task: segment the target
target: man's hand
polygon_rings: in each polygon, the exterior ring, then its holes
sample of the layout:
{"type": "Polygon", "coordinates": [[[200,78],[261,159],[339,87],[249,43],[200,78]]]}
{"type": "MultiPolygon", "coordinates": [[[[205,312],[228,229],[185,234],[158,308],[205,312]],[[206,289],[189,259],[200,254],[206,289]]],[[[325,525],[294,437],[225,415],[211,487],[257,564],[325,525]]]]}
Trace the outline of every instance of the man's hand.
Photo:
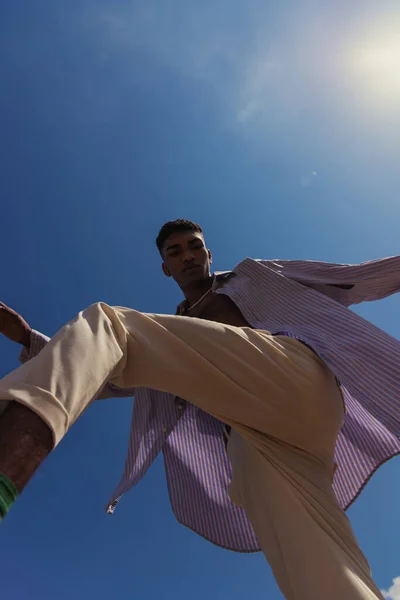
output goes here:
{"type": "Polygon", "coordinates": [[[13,341],[23,345],[29,348],[30,342],[31,326],[24,320],[22,316],[1,302],[0,303],[0,332],[8,338],[13,341]]]}

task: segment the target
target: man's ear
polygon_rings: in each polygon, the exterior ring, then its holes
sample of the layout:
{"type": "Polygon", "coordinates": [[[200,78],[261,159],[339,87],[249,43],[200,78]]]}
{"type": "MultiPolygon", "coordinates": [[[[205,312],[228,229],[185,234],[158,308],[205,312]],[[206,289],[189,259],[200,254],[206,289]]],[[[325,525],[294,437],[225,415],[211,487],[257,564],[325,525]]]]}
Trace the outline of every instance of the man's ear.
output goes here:
{"type": "Polygon", "coordinates": [[[212,264],[213,261],[211,252],[212,251],[208,250],[208,255],[210,264],[212,264]]]}
{"type": "Polygon", "coordinates": [[[162,264],[162,269],[165,276],[170,277],[171,277],[171,274],[168,268],[164,262],[162,264]]]}

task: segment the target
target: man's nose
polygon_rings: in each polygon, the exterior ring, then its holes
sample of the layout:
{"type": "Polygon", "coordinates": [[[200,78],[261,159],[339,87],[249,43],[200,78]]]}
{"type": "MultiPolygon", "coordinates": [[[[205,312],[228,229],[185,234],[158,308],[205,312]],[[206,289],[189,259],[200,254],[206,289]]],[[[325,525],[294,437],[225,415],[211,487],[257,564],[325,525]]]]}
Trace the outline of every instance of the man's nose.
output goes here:
{"type": "Polygon", "coordinates": [[[192,250],[188,249],[184,251],[183,256],[183,261],[186,262],[193,262],[195,258],[194,253],[192,250]]]}

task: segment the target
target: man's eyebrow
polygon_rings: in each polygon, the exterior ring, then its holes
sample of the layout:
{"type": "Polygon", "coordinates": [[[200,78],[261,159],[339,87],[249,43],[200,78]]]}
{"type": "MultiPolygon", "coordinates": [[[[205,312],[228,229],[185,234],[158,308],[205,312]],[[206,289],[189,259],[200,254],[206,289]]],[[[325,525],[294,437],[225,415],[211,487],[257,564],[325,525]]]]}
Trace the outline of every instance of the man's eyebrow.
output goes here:
{"type": "MultiPolygon", "coordinates": [[[[188,241],[188,244],[189,246],[199,242],[202,244],[203,244],[203,240],[200,238],[193,238],[193,239],[188,241]]],[[[178,249],[182,246],[179,244],[174,244],[166,247],[165,250],[166,251],[178,249]]]]}
{"type": "Polygon", "coordinates": [[[175,249],[179,249],[180,247],[180,245],[179,244],[176,244],[168,246],[165,248],[165,251],[167,251],[175,249]]]}

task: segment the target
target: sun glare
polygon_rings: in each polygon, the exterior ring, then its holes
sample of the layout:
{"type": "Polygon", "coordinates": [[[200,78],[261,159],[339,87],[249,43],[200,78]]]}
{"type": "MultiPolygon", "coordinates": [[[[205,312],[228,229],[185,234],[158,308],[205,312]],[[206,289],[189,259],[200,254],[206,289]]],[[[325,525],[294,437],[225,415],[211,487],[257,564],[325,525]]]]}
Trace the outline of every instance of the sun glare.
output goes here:
{"type": "Polygon", "coordinates": [[[345,53],[346,70],[350,76],[351,85],[359,94],[361,99],[366,103],[385,110],[400,110],[400,23],[396,28],[393,23],[379,26],[372,26],[370,30],[359,37],[355,35],[351,42],[351,46],[345,53]]]}

